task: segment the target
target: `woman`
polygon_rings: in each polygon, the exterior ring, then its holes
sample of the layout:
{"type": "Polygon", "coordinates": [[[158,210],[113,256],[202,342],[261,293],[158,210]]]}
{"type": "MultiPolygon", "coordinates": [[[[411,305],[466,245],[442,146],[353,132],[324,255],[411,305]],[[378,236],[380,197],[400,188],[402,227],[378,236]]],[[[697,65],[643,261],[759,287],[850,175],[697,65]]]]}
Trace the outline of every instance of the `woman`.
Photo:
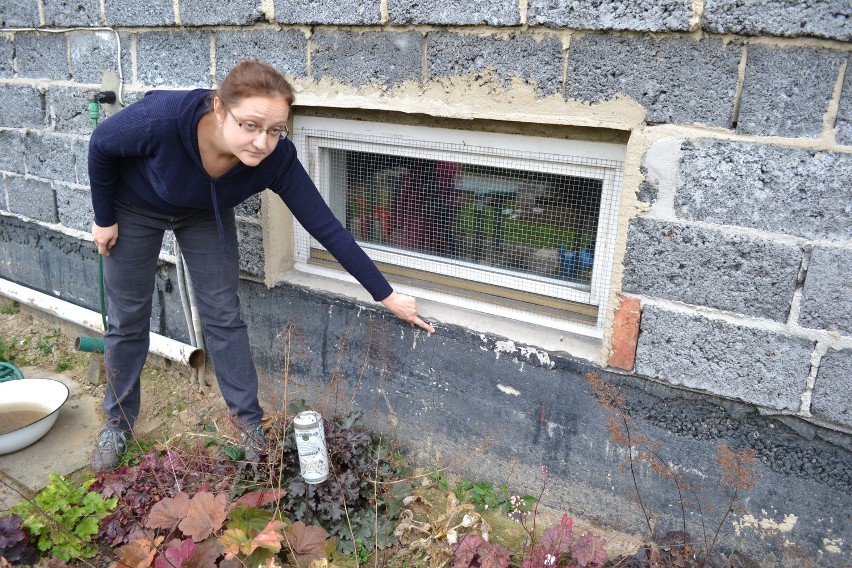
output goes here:
{"type": "Polygon", "coordinates": [[[416,299],[397,293],[329,209],[298,160],[293,143],[287,139],[287,119],[295,97],[290,83],[270,65],[256,61],[241,61],[228,73],[218,90],[154,91],[104,122],[92,134],[89,149],[89,169],[94,216],[92,233],[98,252],[104,256],[104,281],[108,304],[108,328],[105,338],[105,363],[108,380],[103,406],[107,419],[92,460],[95,469],[115,468],[140,408],[140,375],[147,355],[154,280],[164,231],[173,230],[194,284],[207,350],[213,361],[220,389],[251,450],[262,444],[261,411],[257,395],[257,374],[251,357],[246,326],[241,320],[238,296],[239,266],[234,207],[267,187],[277,193],[308,232],[324,245],[372,296],[396,316],[431,333],[435,329],[417,316],[416,299]]]}

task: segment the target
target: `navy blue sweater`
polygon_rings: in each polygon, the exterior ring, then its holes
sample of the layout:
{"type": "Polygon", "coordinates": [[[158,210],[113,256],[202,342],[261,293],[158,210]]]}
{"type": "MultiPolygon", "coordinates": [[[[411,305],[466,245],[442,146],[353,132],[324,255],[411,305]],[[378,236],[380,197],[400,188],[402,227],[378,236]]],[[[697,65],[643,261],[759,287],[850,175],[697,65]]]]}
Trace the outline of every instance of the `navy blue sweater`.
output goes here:
{"type": "Polygon", "coordinates": [[[295,145],[289,140],[282,140],[259,165],[252,167],[239,163],[222,176],[212,180],[202,165],[197,136],[198,123],[209,108],[207,101],[210,90],[198,89],[190,91],[154,91],[101,123],[94,131],[89,144],[89,173],[95,224],[106,228],[116,223],[114,203],[119,200],[156,213],[178,216],[201,210],[215,210],[217,217],[220,209],[234,207],[267,187],[279,195],[302,226],[327,249],[341,264],[378,301],[390,296],[392,288],[374,264],[333,214],[296,156],[295,145]]]}

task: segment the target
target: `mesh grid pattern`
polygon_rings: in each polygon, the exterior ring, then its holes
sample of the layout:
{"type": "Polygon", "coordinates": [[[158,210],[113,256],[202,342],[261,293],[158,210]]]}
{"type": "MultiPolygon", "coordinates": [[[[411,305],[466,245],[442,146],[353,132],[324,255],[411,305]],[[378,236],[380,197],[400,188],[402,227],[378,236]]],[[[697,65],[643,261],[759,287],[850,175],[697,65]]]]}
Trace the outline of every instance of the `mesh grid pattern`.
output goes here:
{"type": "MultiPolygon", "coordinates": [[[[512,291],[596,305],[605,291],[599,288],[604,278],[599,278],[607,254],[611,259],[614,235],[609,217],[613,215],[612,197],[621,184],[622,163],[618,161],[480,147],[299,129],[293,136],[313,139],[309,171],[335,214],[374,260],[408,269],[427,282],[440,277],[462,287],[494,287],[485,293],[513,298],[512,291]]],[[[297,247],[315,251],[322,248],[310,238],[311,243],[297,243],[297,247]]],[[[309,239],[303,231],[299,239],[309,239]]]]}

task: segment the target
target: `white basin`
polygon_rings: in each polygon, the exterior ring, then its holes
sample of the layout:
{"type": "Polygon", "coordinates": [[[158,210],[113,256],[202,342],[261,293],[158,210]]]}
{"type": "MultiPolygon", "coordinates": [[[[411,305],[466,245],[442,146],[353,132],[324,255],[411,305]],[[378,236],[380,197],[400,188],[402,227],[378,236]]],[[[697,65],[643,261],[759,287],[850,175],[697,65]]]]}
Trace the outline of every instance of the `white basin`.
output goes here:
{"type": "Polygon", "coordinates": [[[53,379],[36,378],[26,379],[14,380],[0,383],[0,413],[10,413],[14,409],[28,408],[30,409],[41,408],[46,415],[30,423],[23,424],[15,429],[0,435],[0,455],[10,453],[26,447],[36,442],[48,432],[55,422],[59,414],[59,410],[69,397],[69,388],[61,382],[53,379]]]}

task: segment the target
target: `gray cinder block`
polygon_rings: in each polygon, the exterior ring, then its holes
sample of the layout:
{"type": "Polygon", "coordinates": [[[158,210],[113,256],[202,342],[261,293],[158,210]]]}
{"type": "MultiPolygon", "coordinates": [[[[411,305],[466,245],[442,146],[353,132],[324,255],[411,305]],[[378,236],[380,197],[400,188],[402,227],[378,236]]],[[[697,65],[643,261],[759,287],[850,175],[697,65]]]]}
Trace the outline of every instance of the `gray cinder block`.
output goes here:
{"type": "Polygon", "coordinates": [[[836,127],[837,128],[836,139],[839,144],[852,145],[852,70],[852,55],[847,61],[847,66],[838,112],[836,127]]]}
{"type": "Polygon", "coordinates": [[[673,222],[636,217],[631,223],[628,238],[623,287],[626,291],[739,313],[783,322],[787,319],[796,283],[802,255],[798,248],[761,239],[739,235],[729,235],[722,232],[673,222]]]}
{"type": "Polygon", "coordinates": [[[3,151],[0,151],[0,171],[10,172],[23,175],[25,171],[24,148],[22,136],[20,132],[13,130],[0,130],[0,147],[3,151]]]}
{"type": "Polygon", "coordinates": [[[725,44],[718,40],[695,40],[687,38],[668,38],[657,40],[644,37],[620,37],[594,34],[572,39],[569,50],[566,98],[588,102],[608,101],[621,93],[634,99],[647,110],[646,121],[650,123],[696,124],[730,127],[733,110],[740,54],[739,44],[733,42],[725,44]]]}
{"type": "Polygon", "coordinates": [[[94,26],[100,23],[100,0],[53,0],[43,2],[44,8],[44,14],[46,25],[55,27],[70,26],[79,27],[94,26]]]}
{"type": "Polygon", "coordinates": [[[0,127],[15,128],[43,128],[45,124],[45,102],[43,93],[34,87],[23,85],[0,84],[0,106],[3,110],[0,114],[0,127]]]}
{"type": "Polygon", "coordinates": [[[260,9],[260,0],[230,0],[226,2],[211,2],[207,0],[180,0],[180,6],[181,24],[191,26],[214,25],[243,25],[265,21],[265,16],[260,9]]]}
{"type": "Polygon", "coordinates": [[[61,33],[33,32],[20,32],[15,35],[15,51],[19,77],[61,80],[66,80],[70,78],[67,61],[67,34],[61,33]]]}
{"type": "Polygon", "coordinates": [[[348,25],[378,25],[381,20],[381,0],[339,0],[335,2],[317,2],[313,0],[274,0],[275,20],[281,23],[288,24],[325,24],[348,25]]]}
{"type": "Polygon", "coordinates": [[[307,39],[301,30],[286,30],[282,31],[262,29],[250,31],[215,31],[216,53],[216,68],[217,82],[220,83],[224,77],[237,61],[244,59],[257,59],[267,62],[289,77],[307,77],[307,39]]]}
{"type": "Polygon", "coordinates": [[[823,49],[797,48],[782,49],[759,45],[748,47],[746,70],[737,126],[737,132],[757,135],[816,138],[823,131],[823,117],[828,109],[840,67],[847,58],[846,54],[823,49]]]}
{"type": "Polygon", "coordinates": [[[37,0],[21,0],[14,2],[7,1],[0,3],[0,26],[13,28],[26,27],[38,27],[40,23],[39,9],[37,0]]]}
{"type": "Polygon", "coordinates": [[[236,215],[239,216],[246,217],[257,220],[259,217],[261,209],[261,194],[255,194],[235,208],[236,215]]]}
{"type": "Polygon", "coordinates": [[[696,314],[679,313],[650,305],[643,310],[636,359],[636,372],[641,375],[778,410],[798,410],[810,368],[810,360],[814,345],[813,341],[709,319],[696,314]]]}
{"type": "Polygon", "coordinates": [[[823,356],[816,379],[812,396],[811,411],[815,416],[852,427],[852,349],[833,350],[832,348],[823,356]]]}
{"type": "Polygon", "coordinates": [[[317,31],[312,38],[312,75],[315,80],[330,78],[340,82],[358,86],[377,84],[396,86],[408,80],[420,81],[422,67],[421,58],[423,38],[419,32],[370,32],[360,33],[341,31],[317,31]]]}
{"type": "Polygon", "coordinates": [[[11,37],[0,36],[0,78],[12,78],[14,75],[13,65],[14,49],[14,45],[11,37]]]}
{"type": "Polygon", "coordinates": [[[528,24],[562,28],[601,30],[626,30],[660,32],[665,31],[687,31],[693,13],[692,0],[585,0],[580,2],[573,0],[529,0],[528,15],[528,24]]]}
{"type": "Polygon", "coordinates": [[[562,75],[562,43],[557,37],[550,37],[537,41],[529,36],[514,34],[507,39],[445,32],[433,32],[428,35],[427,58],[427,77],[431,80],[449,77],[474,75],[478,78],[493,72],[496,81],[505,87],[515,78],[520,78],[526,83],[534,85],[539,93],[547,95],[557,94],[561,91],[562,75]]]}
{"type": "Polygon", "coordinates": [[[798,0],[794,2],[787,0],[750,0],[746,2],[739,0],[705,0],[702,21],[702,26],[705,30],[718,33],[733,33],[753,36],[762,35],[770,35],[791,37],[798,36],[811,36],[848,41],[852,40],[852,13],[848,0],[798,0]]]}
{"type": "Polygon", "coordinates": [[[250,221],[237,221],[240,262],[240,267],[241,271],[245,272],[262,279],[264,275],[264,252],[262,228],[258,223],[250,221]]]}
{"type": "Polygon", "coordinates": [[[186,88],[195,87],[209,87],[211,82],[210,71],[210,31],[182,31],[152,32],[139,33],[137,37],[137,81],[145,86],[156,87],[165,86],[186,88]]]}
{"type": "Polygon", "coordinates": [[[87,89],[55,85],[50,85],[46,94],[47,112],[51,126],[57,132],[72,134],[90,134],[93,127],[88,115],[88,104],[93,94],[91,89],[87,89]]]}
{"type": "MultiPolygon", "coordinates": [[[[99,31],[97,32],[74,32],[69,34],[70,48],[71,75],[76,83],[89,83],[100,84],[104,69],[116,69],[118,50],[115,34],[107,31],[99,31]]],[[[129,44],[125,46],[129,51],[129,44]]]]}
{"type": "Polygon", "coordinates": [[[802,326],[839,332],[844,335],[852,336],[852,251],[838,248],[816,247],[813,251],[804,284],[799,322],[802,326]]]}
{"type": "Polygon", "coordinates": [[[33,132],[29,132],[24,136],[25,158],[26,166],[28,175],[47,179],[62,181],[70,183],[76,183],[74,158],[72,138],[65,136],[50,134],[40,134],[33,132]]]}
{"type": "Polygon", "coordinates": [[[419,24],[450,25],[454,26],[467,25],[511,26],[520,24],[520,15],[518,2],[511,0],[425,0],[417,2],[406,2],[398,0],[389,0],[388,7],[389,23],[397,25],[419,24]]]}
{"type": "Polygon", "coordinates": [[[16,175],[4,175],[3,179],[8,199],[8,208],[11,212],[42,221],[54,223],[58,222],[55,197],[53,189],[50,182],[43,181],[16,175]]]}
{"type": "Polygon", "coordinates": [[[147,0],[143,1],[133,0],[105,0],[105,10],[106,20],[109,25],[116,26],[167,26],[175,24],[174,5],[173,0],[147,0]]]}
{"type": "Polygon", "coordinates": [[[849,220],[852,209],[852,155],[840,153],[723,140],[702,139],[683,143],[681,173],[682,183],[675,196],[675,212],[679,217],[708,222],[749,227],[809,238],[843,240],[852,238],[852,225],[849,220]]]}
{"type": "Polygon", "coordinates": [[[90,182],[88,171],[88,154],[89,138],[85,138],[83,139],[75,139],[73,143],[75,163],[76,184],[84,186],[89,186],[90,182]]]}
{"type": "Polygon", "coordinates": [[[90,192],[85,190],[68,187],[61,184],[56,184],[56,202],[58,218],[59,222],[64,226],[86,232],[90,232],[94,218],[90,192]]]}

